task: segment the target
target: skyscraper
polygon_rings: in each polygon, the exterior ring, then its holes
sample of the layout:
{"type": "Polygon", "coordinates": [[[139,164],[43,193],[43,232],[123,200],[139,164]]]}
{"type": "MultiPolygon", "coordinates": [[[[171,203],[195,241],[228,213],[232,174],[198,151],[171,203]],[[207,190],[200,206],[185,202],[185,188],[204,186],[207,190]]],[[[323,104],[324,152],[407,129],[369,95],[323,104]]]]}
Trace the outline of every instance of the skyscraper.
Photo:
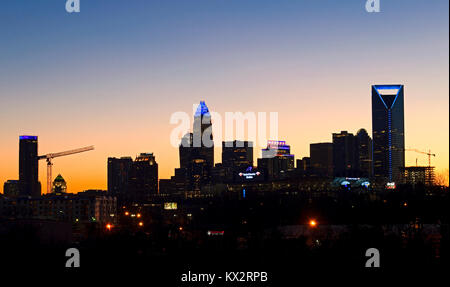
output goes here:
{"type": "Polygon", "coordinates": [[[284,141],[279,141],[269,140],[266,148],[262,150],[262,158],[258,159],[258,167],[264,170],[264,172],[269,180],[282,178],[286,176],[286,173],[294,169],[294,155],[290,153],[290,146],[284,141]]]}
{"type": "Polygon", "coordinates": [[[365,129],[361,128],[363,129],[358,130],[356,137],[357,137],[358,153],[358,168],[360,171],[360,176],[368,178],[372,177],[372,140],[365,129]]]}
{"type": "Polygon", "coordinates": [[[372,114],[373,146],[373,172],[376,179],[385,182],[397,182],[401,180],[401,173],[405,166],[404,133],[404,85],[372,85],[372,114]]]}
{"type": "Polygon", "coordinates": [[[310,145],[310,162],[313,175],[324,176],[333,176],[333,143],[314,143],[310,145]]]}
{"type": "Polygon", "coordinates": [[[108,168],[107,166],[108,172],[108,192],[114,195],[124,195],[128,192],[129,182],[129,174],[133,161],[131,157],[123,157],[119,158],[109,157],[108,160],[108,168]]]}
{"type": "Polygon", "coordinates": [[[214,148],[211,117],[209,110],[204,101],[201,101],[195,112],[194,116],[193,133],[187,133],[182,139],[179,147],[180,165],[180,169],[176,171],[174,180],[180,184],[178,185],[184,185],[188,191],[199,191],[203,183],[208,183],[211,179],[211,170],[214,166],[214,148]]]}
{"type": "Polygon", "coordinates": [[[153,153],[141,153],[135,160],[132,164],[129,174],[129,181],[130,195],[132,200],[143,200],[147,199],[149,195],[158,194],[158,165],[154,156],[153,153]]]}
{"type": "Polygon", "coordinates": [[[193,144],[194,150],[198,150],[194,153],[197,153],[199,157],[205,160],[209,168],[212,168],[214,165],[214,145],[212,132],[212,128],[211,115],[204,101],[200,101],[194,116],[193,133],[193,144]]]}
{"type": "Polygon", "coordinates": [[[41,196],[41,188],[40,184],[38,180],[38,136],[30,136],[24,135],[19,137],[19,173],[20,191],[20,195],[25,196],[41,196]]]}
{"type": "Polygon", "coordinates": [[[222,142],[222,163],[224,167],[229,167],[235,169],[244,169],[250,167],[248,166],[253,166],[253,143],[248,141],[235,141],[237,140],[229,142],[222,142]]]}
{"type": "Polygon", "coordinates": [[[357,138],[353,134],[346,131],[342,131],[339,133],[332,133],[333,145],[333,166],[334,176],[339,177],[354,177],[359,175],[358,166],[358,153],[357,138]]]}

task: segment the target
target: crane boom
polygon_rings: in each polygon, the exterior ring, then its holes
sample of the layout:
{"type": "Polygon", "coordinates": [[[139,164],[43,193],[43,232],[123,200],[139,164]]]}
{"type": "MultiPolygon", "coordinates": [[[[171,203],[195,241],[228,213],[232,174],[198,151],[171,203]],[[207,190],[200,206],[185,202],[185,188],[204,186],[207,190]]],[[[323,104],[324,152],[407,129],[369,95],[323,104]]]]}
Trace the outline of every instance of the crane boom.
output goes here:
{"type": "Polygon", "coordinates": [[[431,167],[431,156],[436,157],[436,154],[430,152],[432,151],[430,150],[427,152],[421,151],[417,149],[405,149],[405,151],[413,151],[419,153],[424,154],[428,156],[428,166],[431,167]]]}
{"type": "Polygon", "coordinates": [[[86,147],[80,148],[61,152],[55,153],[51,153],[39,156],[38,155],[38,160],[42,159],[46,159],[47,163],[47,194],[51,193],[51,188],[52,172],[52,168],[53,162],[52,164],[52,159],[58,157],[70,155],[84,152],[89,151],[94,149],[94,146],[88,146],[86,147]]]}
{"type": "Polygon", "coordinates": [[[86,147],[80,148],[66,151],[62,152],[55,153],[51,153],[44,155],[39,156],[38,159],[46,159],[64,156],[75,154],[92,150],[94,149],[94,146],[88,146],[86,147]]]}

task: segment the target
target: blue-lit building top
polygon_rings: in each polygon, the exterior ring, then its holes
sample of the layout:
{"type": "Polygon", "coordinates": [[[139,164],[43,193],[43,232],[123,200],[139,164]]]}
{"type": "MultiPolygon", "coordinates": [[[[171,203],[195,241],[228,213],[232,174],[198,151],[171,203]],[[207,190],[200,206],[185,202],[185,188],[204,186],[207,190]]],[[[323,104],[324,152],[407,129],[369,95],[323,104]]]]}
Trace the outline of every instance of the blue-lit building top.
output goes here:
{"type": "Polygon", "coordinates": [[[23,135],[21,135],[23,136],[19,136],[19,140],[35,140],[35,141],[39,138],[36,136],[23,135]]]}
{"type": "Polygon", "coordinates": [[[205,101],[200,101],[200,103],[197,108],[195,113],[194,117],[205,116],[210,116],[210,113],[208,108],[205,103],[205,101]]]}
{"type": "Polygon", "coordinates": [[[402,171],[405,165],[404,140],[404,85],[372,85],[372,119],[373,141],[372,153],[373,165],[373,173],[376,178],[381,179],[387,182],[396,182],[400,181],[402,171]]]}

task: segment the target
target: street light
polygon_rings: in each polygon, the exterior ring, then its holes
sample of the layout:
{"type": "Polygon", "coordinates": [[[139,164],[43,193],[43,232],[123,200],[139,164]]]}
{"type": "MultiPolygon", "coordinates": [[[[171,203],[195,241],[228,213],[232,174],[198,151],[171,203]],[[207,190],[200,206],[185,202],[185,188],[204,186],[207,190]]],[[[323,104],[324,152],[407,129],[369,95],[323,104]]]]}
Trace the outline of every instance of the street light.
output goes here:
{"type": "Polygon", "coordinates": [[[309,226],[313,228],[317,226],[317,224],[316,220],[312,219],[309,221],[309,226]]]}

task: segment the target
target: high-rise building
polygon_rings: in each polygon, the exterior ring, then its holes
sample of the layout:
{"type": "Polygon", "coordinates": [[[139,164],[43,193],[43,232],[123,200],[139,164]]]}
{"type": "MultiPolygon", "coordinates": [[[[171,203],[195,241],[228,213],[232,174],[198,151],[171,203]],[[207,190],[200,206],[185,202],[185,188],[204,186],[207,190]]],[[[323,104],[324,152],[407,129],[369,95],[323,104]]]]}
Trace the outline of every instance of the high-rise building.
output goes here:
{"type": "Polygon", "coordinates": [[[177,190],[184,185],[185,191],[199,191],[203,184],[210,182],[211,178],[211,170],[214,166],[214,148],[211,117],[209,110],[204,101],[201,101],[195,112],[194,116],[193,133],[187,133],[182,139],[179,147],[180,165],[180,169],[176,170],[175,178],[174,179],[177,183],[177,190]]]}
{"type": "Polygon", "coordinates": [[[109,157],[108,160],[108,192],[114,195],[124,195],[128,192],[129,182],[129,174],[133,161],[131,157],[123,157],[119,158],[109,157]]]}
{"type": "Polygon", "coordinates": [[[229,167],[235,169],[235,170],[248,168],[249,166],[253,166],[253,143],[248,141],[239,141],[235,140],[235,141],[226,142],[222,142],[222,165],[225,167],[229,167]]]}
{"type": "Polygon", "coordinates": [[[214,166],[214,145],[212,132],[212,128],[211,115],[204,101],[201,101],[194,115],[193,134],[193,142],[192,140],[193,147],[197,156],[205,160],[208,167],[211,168],[214,166]]]}
{"type": "Polygon", "coordinates": [[[269,180],[275,179],[279,179],[283,178],[287,176],[287,172],[294,170],[294,155],[290,154],[290,146],[284,141],[277,141],[269,140],[266,148],[262,150],[262,158],[258,159],[258,168],[262,169],[269,180]]]}
{"type": "Polygon", "coordinates": [[[333,143],[314,143],[310,145],[310,160],[312,172],[314,175],[331,177],[333,174],[333,143]]]}
{"type": "Polygon", "coordinates": [[[403,170],[405,166],[404,117],[404,85],[372,85],[372,109],[373,151],[373,173],[376,179],[385,182],[397,182],[401,180],[403,170]]]}
{"type": "Polygon", "coordinates": [[[342,131],[339,133],[332,133],[333,143],[333,173],[335,177],[355,177],[359,175],[358,165],[358,161],[357,138],[353,134],[346,131],[342,131]]]}
{"type": "Polygon", "coordinates": [[[368,178],[372,177],[372,140],[365,129],[361,128],[363,129],[358,130],[356,137],[357,137],[358,153],[358,168],[360,172],[360,176],[363,177],[368,178]]]}
{"type": "Polygon", "coordinates": [[[158,165],[154,156],[153,153],[141,153],[135,160],[132,164],[131,168],[129,172],[129,195],[132,200],[144,200],[148,198],[148,196],[153,195],[158,193],[158,165]]]}
{"type": "Polygon", "coordinates": [[[41,188],[40,184],[38,180],[38,136],[30,136],[24,135],[19,137],[19,171],[20,193],[21,196],[41,196],[41,188]]]}

